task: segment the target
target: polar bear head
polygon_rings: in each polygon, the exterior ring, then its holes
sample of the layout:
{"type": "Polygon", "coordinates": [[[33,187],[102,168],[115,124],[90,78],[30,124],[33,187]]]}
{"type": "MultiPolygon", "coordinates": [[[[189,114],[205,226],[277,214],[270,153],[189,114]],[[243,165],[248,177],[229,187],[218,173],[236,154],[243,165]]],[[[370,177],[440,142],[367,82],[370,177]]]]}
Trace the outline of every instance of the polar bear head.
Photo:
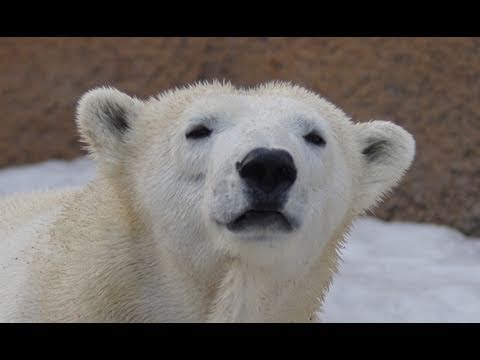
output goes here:
{"type": "Polygon", "coordinates": [[[79,102],[77,121],[82,136],[99,165],[101,173],[128,193],[132,208],[162,251],[170,251],[194,270],[214,269],[217,262],[227,256],[260,268],[278,263],[283,270],[295,269],[319,256],[323,247],[335,234],[343,232],[354,217],[375,205],[401,178],[414,158],[415,144],[411,135],[400,127],[384,120],[356,124],[342,111],[320,96],[301,87],[285,83],[272,82],[250,89],[241,89],[225,83],[213,82],[168,91],[145,101],[133,98],[112,88],[99,88],[86,93],[79,102]]]}

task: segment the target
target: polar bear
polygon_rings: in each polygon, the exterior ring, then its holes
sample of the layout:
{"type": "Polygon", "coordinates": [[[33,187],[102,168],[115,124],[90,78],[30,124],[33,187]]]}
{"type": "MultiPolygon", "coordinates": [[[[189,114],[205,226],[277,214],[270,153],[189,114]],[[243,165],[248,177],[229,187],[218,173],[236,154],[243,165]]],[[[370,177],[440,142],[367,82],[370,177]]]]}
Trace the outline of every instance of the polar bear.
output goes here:
{"type": "Polygon", "coordinates": [[[270,82],[251,88],[240,88],[226,82],[212,81],[174,89],[144,101],[108,87],[91,90],[80,99],[77,109],[77,123],[82,139],[97,164],[97,176],[83,188],[41,192],[6,198],[0,204],[0,321],[9,322],[297,322],[321,321],[318,314],[336,268],[343,239],[353,219],[372,207],[399,182],[414,158],[415,144],[413,137],[401,127],[385,121],[354,123],[345,113],[311,90],[287,82],[270,82]]]}

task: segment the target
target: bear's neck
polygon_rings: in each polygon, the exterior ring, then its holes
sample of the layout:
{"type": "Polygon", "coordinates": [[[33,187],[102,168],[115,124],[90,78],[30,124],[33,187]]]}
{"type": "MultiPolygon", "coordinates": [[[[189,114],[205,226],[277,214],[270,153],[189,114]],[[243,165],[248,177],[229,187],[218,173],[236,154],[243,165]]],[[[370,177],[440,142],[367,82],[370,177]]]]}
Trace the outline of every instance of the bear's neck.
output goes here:
{"type": "Polygon", "coordinates": [[[302,269],[297,269],[295,274],[284,274],[281,278],[277,275],[282,272],[271,268],[265,269],[249,266],[236,259],[227,266],[215,296],[212,300],[207,322],[302,322],[319,321],[318,314],[337,266],[338,257],[337,248],[343,237],[341,231],[327,243],[319,257],[310,265],[302,269]]]}
{"type": "Polygon", "coordinates": [[[169,256],[163,262],[163,276],[172,277],[169,282],[177,285],[173,288],[168,285],[168,303],[176,309],[175,313],[180,316],[179,321],[210,322],[300,322],[321,321],[318,317],[325,296],[337,267],[338,257],[338,248],[343,239],[343,234],[351,219],[344,222],[324,245],[318,257],[302,268],[296,267],[293,273],[288,273],[281,269],[273,267],[261,267],[247,264],[236,258],[226,258],[217,262],[215,267],[206,273],[201,271],[192,273],[192,269],[182,261],[178,261],[169,256]]]}
{"type": "Polygon", "coordinates": [[[290,274],[270,268],[264,269],[248,266],[237,260],[232,261],[224,267],[225,271],[216,295],[211,304],[210,311],[207,321],[212,322],[320,322],[321,313],[324,300],[338,267],[338,263],[340,259],[339,251],[345,240],[344,235],[351,225],[356,215],[352,210],[346,216],[323,247],[318,257],[302,269],[297,268],[294,274],[290,274]],[[283,274],[280,278],[277,274],[283,274]]]}
{"type": "Polygon", "coordinates": [[[284,318],[290,318],[284,314],[285,310],[283,306],[295,284],[295,280],[290,280],[286,278],[282,279],[272,276],[272,271],[267,271],[259,268],[246,265],[235,259],[228,267],[221,281],[217,292],[211,304],[210,312],[207,321],[212,322],[253,322],[280,321],[284,318]]]}

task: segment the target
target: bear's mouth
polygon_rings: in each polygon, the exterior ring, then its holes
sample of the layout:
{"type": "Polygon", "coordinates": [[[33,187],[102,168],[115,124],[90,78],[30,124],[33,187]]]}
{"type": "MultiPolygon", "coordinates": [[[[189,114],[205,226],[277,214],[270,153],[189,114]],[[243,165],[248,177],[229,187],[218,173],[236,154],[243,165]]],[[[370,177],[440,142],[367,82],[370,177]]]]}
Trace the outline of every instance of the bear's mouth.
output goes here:
{"type": "Polygon", "coordinates": [[[231,222],[227,224],[227,228],[231,231],[236,232],[250,230],[268,229],[287,232],[292,231],[294,226],[290,220],[280,211],[264,210],[252,209],[247,211],[246,211],[236,218],[231,222]]]}

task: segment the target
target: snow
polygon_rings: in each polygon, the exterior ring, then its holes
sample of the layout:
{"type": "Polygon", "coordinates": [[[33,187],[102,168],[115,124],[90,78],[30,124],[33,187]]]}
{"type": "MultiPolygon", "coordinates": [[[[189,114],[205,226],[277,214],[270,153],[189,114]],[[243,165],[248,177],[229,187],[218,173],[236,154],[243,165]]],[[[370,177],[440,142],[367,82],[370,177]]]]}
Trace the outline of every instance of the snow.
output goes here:
{"type": "MultiPolygon", "coordinates": [[[[326,322],[480,322],[480,239],[466,237],[455,229],[440,225],[400,222],[386,222],[370,217],[363,217],[355,222],[342,253],[344,258],[327,297],[322,313],[322,320],[326,322]]],[[[52,160],[38,164],[0,169],[0,197],[14,193],[42,189],[81,185],[93,178],[95,171],[93,162],[85,157],[70,161],[52,160]]]]}
{"type": "Polygon", "coordinates": [[[480,239],[468,238],[456,230],[443,226],[427,224],[394,222],[389,223],[373,218],[362,218],[356,222],[343,251],[343,261],[339,274],[335,278],[326,300],[323,319],[327,322],[480,322],[480,239]]]}
{"type": "Polygon", "coordinates": [[[0,198],[5,195],[20,192],[27,192],[40,189],[47,189],[71,186],[79,186],[84,184],[93,178],[95,171],[94,162],[85,157],[81,157],[72,161],[55,160],[51,160],[41,163],[30,165],[17,166],[8,168],[0,169],[0,198]]]}

